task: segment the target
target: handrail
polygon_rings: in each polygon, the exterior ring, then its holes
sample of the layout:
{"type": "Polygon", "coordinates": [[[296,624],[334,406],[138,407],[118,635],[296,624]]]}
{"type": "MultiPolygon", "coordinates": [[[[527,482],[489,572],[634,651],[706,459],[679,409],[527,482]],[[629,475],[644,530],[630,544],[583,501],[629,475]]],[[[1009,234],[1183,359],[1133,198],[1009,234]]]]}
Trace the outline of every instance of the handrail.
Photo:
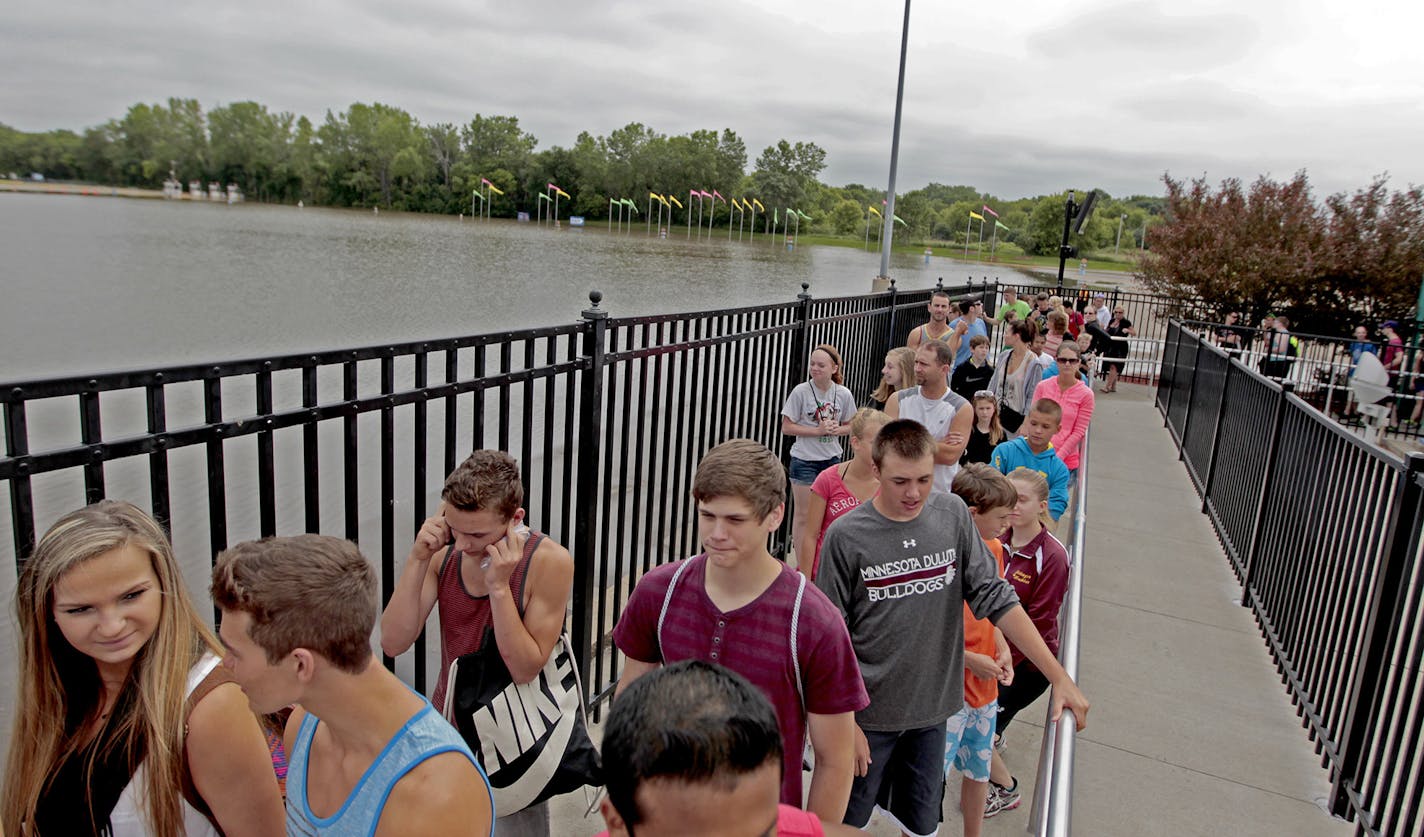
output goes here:
{"type": "MultiPolygon", "coordinates": [[[[1051,702],[1045,722],[1029,831],[1041,837],[1067,837],[1071,832],[1073,777],[1076,737],[1076,720],[1072,709],[1065,708],[1058,722],[1051,719],[1051,702]]],[[[1069,584],[1059,616],[1060,630],[1059,661],[1069,676],[1077,682],[1079,666],[1083,585],[1083,562],[1086,540],[1086,504],[1088,475],[1090,424],[1088,433],[1084,437],[1071,506],[1072,529],[1067,548],[1069,559],[1069,584]]]]}

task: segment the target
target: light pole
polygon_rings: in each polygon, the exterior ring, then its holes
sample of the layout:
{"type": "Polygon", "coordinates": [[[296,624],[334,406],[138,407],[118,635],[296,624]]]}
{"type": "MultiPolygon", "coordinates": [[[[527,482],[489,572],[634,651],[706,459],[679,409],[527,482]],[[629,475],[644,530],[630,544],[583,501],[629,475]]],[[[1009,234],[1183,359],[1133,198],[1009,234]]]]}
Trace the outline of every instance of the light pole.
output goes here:
{"type": "Polygon", "coordinates": [[[1120,217],[1119,227],[1115,243],[1115,248],[1114,252],[1115,256],[1118,255],[1119,246],[1124,222],[1127,214],[1123,213],[1120,217]]]}
{"type": "Polygon", "coordinates": [[[895,206],[895,183],[897,171],[898,156],[909,24],[910,18],[910,0],[905,0],[905,5],[894,121],[886,209],[883,216],[883,229],[881,247],[880,279],[888,281],[890,255],[893,236],[893,222],[895,206]]]}

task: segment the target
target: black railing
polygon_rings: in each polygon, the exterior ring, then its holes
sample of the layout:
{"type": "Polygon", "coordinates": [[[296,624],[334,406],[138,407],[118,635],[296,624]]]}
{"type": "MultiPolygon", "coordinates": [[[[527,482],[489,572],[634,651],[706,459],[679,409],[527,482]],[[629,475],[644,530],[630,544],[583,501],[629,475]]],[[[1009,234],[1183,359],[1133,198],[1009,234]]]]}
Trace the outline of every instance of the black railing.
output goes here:
{"type": "Polygon", "coordinates": [[[1404,462],[1354,436],[1294,393],[1292,383],[1272,381],[1174,320],[1169,330],[1157,401],[1243,589],[1243,604],[1253,611],[1294,703],[1332,776],[1331,812],[1356,820],[1359,834],[1400,836],[1424,833],[1424,755],[1417,746],[1424,722],[1424,682],[1419,665],[1424,646],[1424,557],[1420,547],[1424,524],[1424,454],[1414,453],[1404,462]]]}
{"type": "MultiPolygon", "coordinates": [[[[202,590],[211,556],[237,541],[279,534],[326,532],[357,540],[381,570],[383,601],[392,591],[400,561],[423,519],[435,509],[443,477],[471,449],[494,446],[520,460],[530,522],[570,548],[576,563],[570,632],[592,700],[608,693],[619,672],[607,640],[634,581],[651,566],[691,554],[698,546],[688,489],[700,454],[726,438],[750,437],[789,457],[790,439],[780,432],[779,410],[792,385],[804,379],[809,347],[828,341],[842,349],[848,384],[860,402],[877,386],[885,353],[921,318],[930,290],[814,300],[804,289],[795,302],[688,314],[614,318],[601,309],[599,294],[577,324],[377,347],[2,384],[6,451],[0,459],[0,491],[11,512],[0,524],[0,555],[7,550],[16,570],[33,549],[37,530],[73,507],[107,497],[127,499],[147,509],[171,531],[179,556],[205,556],[184,562],[189,583],[202,590]]],[[[424,690],[428,655],[423,636],[414,653],[386,663],[424,690]]],[[[783,527],[775,547],[784,554],[788,534],[783,527]]],[[[961,297],[970,287],[946,288],[961,297]]]]}
{"type": "MultiPolygon", "coordinates": [[[[1262,361],[1277,360],[1277,378],[1291,383],[1296,395],[1328,416],[1344,423],[1361,424],[1357,403],[1350,386],[1353,361],[1351,351],[1357,341],[1346,338],[1293,333],[1290,353],[1282,358],[1267,355],[1267,337],[1274,333],[1251,328],[1233,327],[1240,337],[1242,348],[1238,356],[1245,365],[1260,371],[1262,361]]],[[[1414,370],[1421,351],[1407,344],[1395,347],[1400,362],[1389,378],[1392,394],[1390,416],[1386,423],[1388,435],[1417,439],[1424,435],[1420,422],[1413,417],[1424,396],[1418,384],[1424,374],[1414,370]]],[[[1224,324],[1184,320],[1183,327],[1215,342],[1220,331],[1227,328],[1224,324]]],[[[1392,352],[1386,343],[1378,341],[1359,341],[1382,360],[1392,352]]]]}

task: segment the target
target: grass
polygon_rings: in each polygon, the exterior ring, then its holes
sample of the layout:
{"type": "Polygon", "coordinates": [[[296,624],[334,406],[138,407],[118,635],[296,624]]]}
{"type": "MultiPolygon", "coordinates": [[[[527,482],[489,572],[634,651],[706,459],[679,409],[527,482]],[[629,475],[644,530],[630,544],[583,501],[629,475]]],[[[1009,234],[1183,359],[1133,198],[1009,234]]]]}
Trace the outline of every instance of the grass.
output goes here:
{"type": "MultiPolygon", "coordinates": [[[[922,242],[896,242],[892,244],[893,253],[921,257],[926,249],[931,249],[933,257],[979,263],[976,248],[970,248],[970,258],[965,259],[963,247],[928,244],[922,242]]],[[[1089,254],[1088,270],[1130,273],[1137,268],[1137,259],[1131,256],[1103,257],[1097,254],[1089,254]]],[[[1040,256],[1025,255],[1009,258],[1000,257],[994,260],[995,264],[1030,269],[1049,270],[1056,274],[1058,263],[1057,256],[1040,256]]],[[[833,246],[863,248],[866,239],[846,236],[804,234],[798,238],[801,245],[833,246]]],[[[1065,271],[1065,277],[1077,273],[1077,260],[1068,262],[1065,271]]],[[[879,252],[879,246],[872,239],[870,248],[874,252],[879,252]]]]}

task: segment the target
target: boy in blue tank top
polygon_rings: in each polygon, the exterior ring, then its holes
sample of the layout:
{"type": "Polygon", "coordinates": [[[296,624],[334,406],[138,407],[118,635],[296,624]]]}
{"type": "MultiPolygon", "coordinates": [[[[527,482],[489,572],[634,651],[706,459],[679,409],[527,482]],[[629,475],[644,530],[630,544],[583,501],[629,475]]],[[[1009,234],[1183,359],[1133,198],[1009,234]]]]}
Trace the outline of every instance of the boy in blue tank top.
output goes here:
{"type": "Polygon", "coordinates": [[[227,653],[224,659],[256,712],[266,713],[299,703],[287,725],[287,835],[386,837],[411,834],[491,835],[494,816],[490,787],[461,736],[427,702],[374,660],[370,639],[376,615],[376,582],[373,569],[354,544],[331,536],[303,535],[240,544],[219,555],[210,589],[222,616],[219,634],[227,653]]]}

